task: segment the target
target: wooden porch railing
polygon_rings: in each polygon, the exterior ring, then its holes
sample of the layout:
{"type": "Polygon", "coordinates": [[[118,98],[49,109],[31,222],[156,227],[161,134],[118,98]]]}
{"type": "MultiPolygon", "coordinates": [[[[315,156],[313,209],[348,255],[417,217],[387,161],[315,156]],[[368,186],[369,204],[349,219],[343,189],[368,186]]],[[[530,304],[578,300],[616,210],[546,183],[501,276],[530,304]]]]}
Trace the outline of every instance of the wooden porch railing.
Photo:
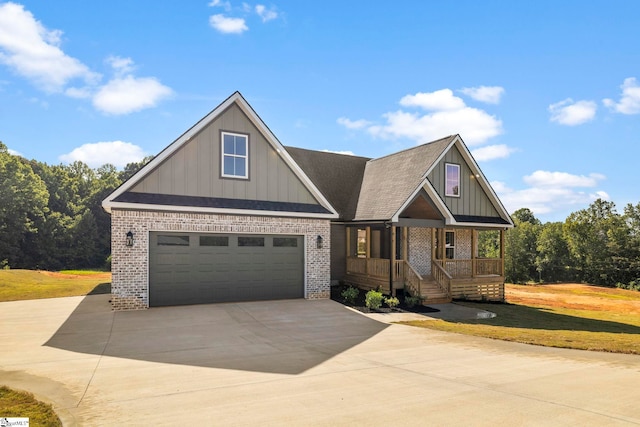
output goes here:
{"type": "Polygon", "coordinates": [[[409,292],[412,296],[420,297],[422,294],[422,283],[423,279],[420,274],[416,272],[414,268],[407,262],[404,262],[403,265],[404,283],[406,288],[408,288],[409,292]]]}
{"type": "Polygon", "coordinates": [[[498,258],[477,258],[475,259],[457,259],[435,260],[432,262],[438,265],[448,272],[452,278],[467,278],[479,276],[489,276],[493,275],[502,276],[502,259],[498,258]]]}
{"type": "MultiPolygon", "coordinates": [[[[360,274],[381,279],[389,279],[389,265],[390,263],[388,259],[372,258],[367,258],[347,257],[347,274],[360,274]]],[[[395,280],[399,281],[404,279],[403,260],[395,260],[395,280]]]]}
{"type": "Polygon", "coordinates": [[[431,273],[434,280],[447,295],[451,295],[451,283],[452,277],[439,262],[438,260],[432,260],[432,266],[431,273]]]}

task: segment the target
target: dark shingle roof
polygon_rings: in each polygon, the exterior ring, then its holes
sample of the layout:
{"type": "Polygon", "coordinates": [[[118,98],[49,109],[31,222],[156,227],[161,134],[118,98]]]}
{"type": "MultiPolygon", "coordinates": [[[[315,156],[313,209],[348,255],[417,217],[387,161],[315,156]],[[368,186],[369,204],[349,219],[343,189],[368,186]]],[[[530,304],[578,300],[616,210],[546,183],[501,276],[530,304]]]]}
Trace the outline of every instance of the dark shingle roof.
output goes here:
{"type": "Polygon", "coordinates": [[[304,172],[340,215],[340,220],[351,221],[354,217],[358,202],[358,198],[365,168],[369,158],[290,147],[285,147],[287,151],[304,172]]]}
{"type": "Polygon", "coordinates": [[[372,160],[367,163],[358,200],[357,208],[354,220],[387,220],[391,218],[424,180],[427,171],[456,137],[456,134],[441,139],[380,158],[372,160]]]}

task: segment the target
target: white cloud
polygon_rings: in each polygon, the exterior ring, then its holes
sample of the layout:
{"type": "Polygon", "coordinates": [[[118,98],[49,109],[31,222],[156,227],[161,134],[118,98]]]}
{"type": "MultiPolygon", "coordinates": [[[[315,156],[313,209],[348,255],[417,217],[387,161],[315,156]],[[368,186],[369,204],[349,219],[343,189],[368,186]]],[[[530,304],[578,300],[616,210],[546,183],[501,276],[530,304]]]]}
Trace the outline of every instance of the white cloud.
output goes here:
{"type": "Polygon", "coordinates": [[[9,149],[8,148],[8,152],[10,155],[17,156],[22,156],[20,157],[24,156],[19,152],[15,150],[9,149]]]}
{"type": "Polygon", "coordinates": [[[117,76],[120,76],[132,73],[135,69],[134,63],[131,58],[125,58],[117,56],[108,56],[105,61],[108,64],[113,68],[114,72],[117,76]]]}
{"type": "Polygon", "coordinates": [[[640,113],[640,88],[635,77],[629,77],[631,78],[626,78],[621,86],[622,94],[620,101],[617,103],[610,99],[604,99],[603,101],[604,105],[619,113],[630,115],[640,113]]]}
{"type": "Polygon", "coordinates": [[[393,139],[404,138],[412,140],[418,144],[432,141],[448,135],[460,134],[468,145],[476,145],[481,144],[503,132],[501,120],[480,109],[468,107],[461,98],[454,96],[451,89],[442,89],[432,92],[422,92],[407,95],[401,98],[400,103],[403,107],[418,107],[428,111],[428,114],[401,110],[382,114],[387,123],[377,124],[362,120],[353,121],[345,117],[338,118],[338,123],[350,129],[361,129],[376,137],[384,139],[393,139]]]}
{"type": "Polygon", "coordinates": [[[349,129],[355,130],[364,128],[371,125],[372,123],[366,120],[362,119],[353,121],[345,117],[341,117],[337,119],[337,123],[349,129]]]}
{"type": "Polygon", "coordinates": [[[579,101],[575,102],[570,98],[569,98],[554,104],[549,105],[548,109],[551,114],[550,120],[563,125],[572,126],[583,124],[594,119],[597,108],[596,102],[590,101],[579,101]]]}
{"type": "Polygon", "coordinates": [[[242,18],[235,18],[227,17],[221,14],[212,15],[209,19],[209,22],[212,27],[218,31],[225,34],[240,34],[249,29],[244,19],[242,18]]]}
{"type": "Polygon", "coordinates": [[[9,2],[0,5],[0,62],[5,64],[11,68],[18,74],[30,80],[38,87],[48,92],[60,92],[69,81],[76,79],[81,79],[88,83],[94,82],[99,79],[99,74],[93,72],[79,60],[65,54],[60,47],[62,32],[58,30],[48,30],[28,11],[21,5],[9,2]]]}
{"type": "Polygon", "coordinates": [[[278,17],[278,13],[276,12],[275,7],[270,8],[272,9],[268,9],[263,5],[259,4],[255,6],[255,12],[259,15],[262,20],[263,23],[266,22],[270,21],[277,18],[278,17]]]}
{"type": "Polygon", "coordinates": [[[230,11],[231,9],[231,5],[229,1],[216,0],[212,0],[208,5],[208,6],[213,7],[220,7],[224,9],[226,11],[230,11]]]}
{"type": "Polygon", "coordinates": [[[384,139],[405,138],[413,140],[418,144],[429,142],[442,137],[459,133],[468,145],[478,145],[502,133],[502,122],[494,117],[479,109],[465,107],[461,109],[440,111],[424,115],[401,111],[387,113],[383,115],[388,122],[384,125],[375,125],[368,128],[370,134],[384,139]]]}
{"type": "Polygon", "coordinates": [[[59,158],[62,162],[69,163],[76,161],[81,161],[93,168],[109,163],[117,167],[124,167],[126,164],[139,161],[146,156],[142,148],[131,143],[120,141],[105,142],[88,143],[76,148],[68,154],[61,155],[59,158]]]}
{"type": "Polygon", "coordinates": [[[460,93],[461,92],[477,101],[492,104],[499,104],[501,97],[504,92],[504,88],[497,86],[477,86],[479,87],[466,88],[460,89],[460,93]]]}
{"type": "Polygon", "coordinates": [[[93,104],[96,109],[105,113],[114,115],[127,114],[156,106],[159,101],[169,96],[174,92],[168,87],[163,85],[156,79],[152,77],[139,78],[130,75],[123,77],[117,77],[111,80],[105,85],[101,87],[93,97],[93,104]]]}
{"type": "Polygon", "coordinates": [[[400,101],[400,105],[408,107],[419,107],[428,110],[436,111],[451,110],[458,110],[465,107],[465,103],[461,98],[454,96],[452,91],[449,89],[443,89],[434,92],[426,93],[419,92],[414,95],[405,95],[400,101]]]}
{"type": "Polygon", "coordinates": [[[471,152],[476,161],[487,161],[500,158],[506,158],[516,150],[504,144],[500,144],[498,145],[491,145],[483,147],[476,149],[471,152]]]}
{"type": "Polygon", "coordinates": [[[523,177],[524,182],[531,187],[515,191],[502,182],[497,181],[490,183],[510,213],[520,208],[529,208],[536,214],[546,214],[573,209],[577,206],[588,204],[599,198],[609,199],[608,194],[601,190],[592,192],[580,190],[584,188],[592,188],[598,185],[600,181],[606,179],[604,175],[593,173],[587,176],[581,175],[575,175],[563,172],[552,172],[539,170],[534,172],[530,175],[523,177]]]}
{"type": "Polygon", "coordinates": [[[530,175],[523,177],[523,180],[529,185],[537,187],[593,187],[597,185],[598,181],[602,180],[606,178],[604,175],[596,173],[589,174],[588,176],[582,175],[575,175],[564,172],[554,172],[538,170],[530,175]]]}
{"type": "Polygon", "coordinates": [[[356,156],[355,155],[352,151],[348,150],[342,150],[344,151],[339,150],[337,151],[335,150],[323,149],[322,152],[326,152],[330,153],[346,155],[352,156],[356,156]]]}

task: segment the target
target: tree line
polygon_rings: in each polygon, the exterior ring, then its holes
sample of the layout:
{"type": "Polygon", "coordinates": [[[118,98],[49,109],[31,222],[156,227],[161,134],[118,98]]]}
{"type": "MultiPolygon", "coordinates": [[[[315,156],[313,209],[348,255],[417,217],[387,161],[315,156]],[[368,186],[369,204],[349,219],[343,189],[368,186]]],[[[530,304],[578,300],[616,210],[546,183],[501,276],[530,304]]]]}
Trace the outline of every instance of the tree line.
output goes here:
{"type": "Polygon", "coordinates": [[[146,163],[150,158],[127,165],[121,172],[109,163],[94,170],[79,160],[68,165],[51,165],[10,154],[6,146],[0,141],[0,268],[15,268],[57,270],[65,268],[106,268],[110,261],[110,217],[101,207],[102,200],[146,163]]]}
{"type": "MultiPolygon", "coordinates": [[[[121,172],[109,163],[94,170],[79,160],[68,165],[52,165],[10,154],[6,146],[0,141],[0,268],[16,268],[57,270],[65,268],[102,268],[110,266],[110,217],[101,207],[102,200],[149,161],[151,156],[136,163],[129,163],[121,172]]],[[[603,285],[640,289],[640,205],[626,205],[622,213],[618,213],[614,203],[598,199],[585,209],[573,213],[563,222],[541,223],[528,208],[519,209],[511,215],[516,227],[507,231],[505,239],[505,281],[516,283],[575,281],[603,285]]],[[[499,232],[484,231],[479,234],[479,256],[499,257],[499,232]]]]}
{"type": "MultiPolygon", "coordinates": [[[[528,208],[519,209],[511,215],[516,226],[505,234],[505,280],[512,283],[577,281],[578,282],[640,290],[640,202],[636,205],[629,204],[625,206],[622,213],[617,212],[615,203],[598,199],[587,208],[570,214],[564,222],[550,222],[542,224],[528,208]]],[[[490,250],[494,250],[496,236],[479,241],[490,250]]]]}

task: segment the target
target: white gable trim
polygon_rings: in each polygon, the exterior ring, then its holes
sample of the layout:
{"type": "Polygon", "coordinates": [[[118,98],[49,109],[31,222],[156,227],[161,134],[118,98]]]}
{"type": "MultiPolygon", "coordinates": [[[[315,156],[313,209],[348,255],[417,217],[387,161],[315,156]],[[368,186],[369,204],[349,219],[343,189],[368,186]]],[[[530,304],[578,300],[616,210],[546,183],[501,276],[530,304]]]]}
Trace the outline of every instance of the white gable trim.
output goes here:
{"type": "MultiPolygon", "coordinates": [[[[102,206],[109,213],[113,207],[118,207],[123,204],[112,201],[119,196],[132,188],[159,165],[172,155],[198,133],[212,122],[234,103],[242,110],[270,144],[321,205],[338,218],[338,213],[287,152],[284,147],[239,92],[235,92],[208,114],[162,151],[151,161],[103,200],[102,206]]],[[[290,216],[302,216],[292,212],[290,216]]],[[[199,208],[190,208],[191,211],[195,211],[199,208]]],[[[134,205],[141,206],[139,203],[134,205]]],[[[279,216],[283,216],[281,212],[279,216]]]]}
{"type": "Polygon", "coordinates": [[[338,218],[338,214],[328,213],[314,213],[302,212],[280,211],[254,210],[244,209],[214,208],[185,206],[149,204],[122,202],[111,202],[110,208],[114,209],[152,211],[161,211],[220,214],[235,215],[266,216],[271,217],[286,217],[309,218],[325,219],[329,220],[338,218]]]}
{"type": "Polygon", "coordinates": [[[391,221],[395,223],[399,221],[399,216],[410,204],[422,189],[424,189],[440,213],[444,218],[446,224],[450,224],[452,221],[455,222],[453,215],[427,178],[424,178],[422,182],[396,212],[392,217],[391,221]]]}
{"type": "MultiPolygon", "coordinates": [[[[510,216],[480,168],[459,135],[456,136],[426,172],[423,177],[426,178],[434,169],[443,160],[445,156],[454,145],[456,146],[474,175],[476,175],[479,184],[487,194],[491,202],[503,219],[507,220],[510,223],[504,226],[507,227],[512,227],[514,226],[510,216]]],[[[452,216],[452,225],[471,225],[466,223],[456,223],[452,216]]],[[[442,201],[440,197],[436,193],[436,198],[442,201]]],[[[477,226],[478,224],[473,225],[477,226]]]]}

